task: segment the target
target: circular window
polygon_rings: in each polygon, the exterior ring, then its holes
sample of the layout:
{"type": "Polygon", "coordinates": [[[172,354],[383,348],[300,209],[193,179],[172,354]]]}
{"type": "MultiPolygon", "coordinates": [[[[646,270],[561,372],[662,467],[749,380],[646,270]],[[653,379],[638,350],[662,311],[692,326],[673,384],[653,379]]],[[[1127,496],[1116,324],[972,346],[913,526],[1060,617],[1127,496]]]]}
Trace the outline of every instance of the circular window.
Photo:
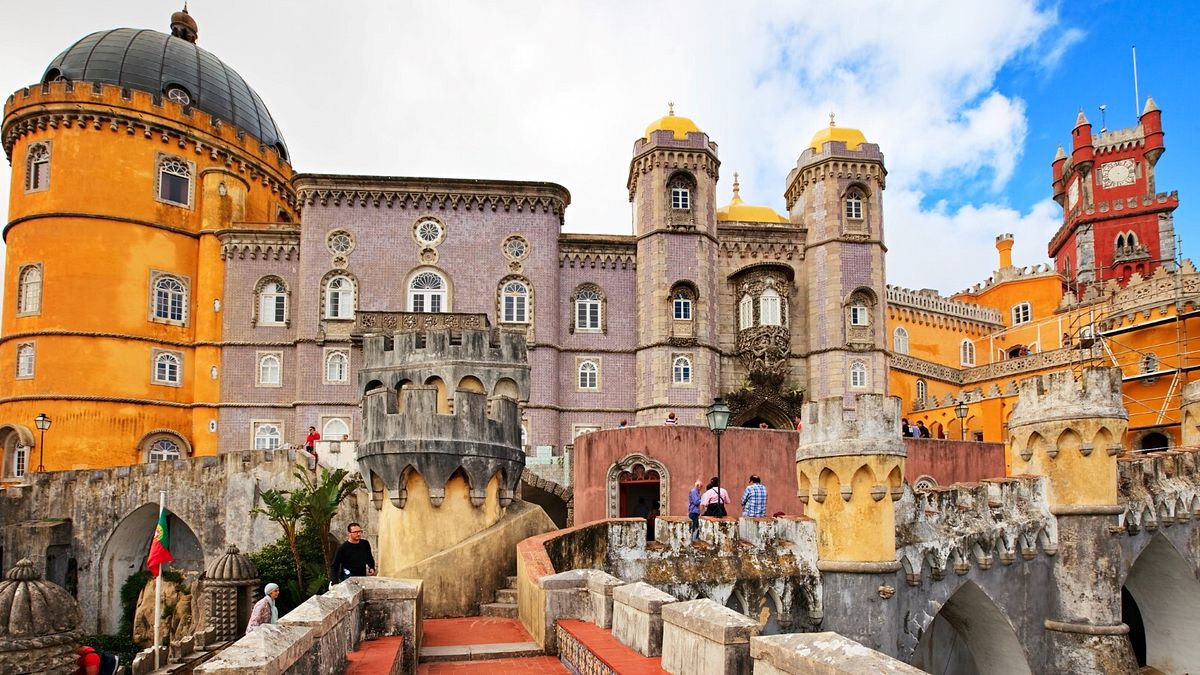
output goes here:
{"type": "Polygon", "coordinates": [[[351,236],[347,232],[338,230],[331,233],[327,239],[327,246],[329,251],[335,255],[344,255],[351,251],[354,246],[354,242],[351,236]]]}
{"type": "Polygon", "coordinates": [[[514,235],[505,240],[502,247],[505,256],[513,260],[523,259],[527,255],[529,248],[529,244],[524,238],[518,235],[514,235]]]}
{"type": "Polygon", "coordinates": [[[167,99],[175,102],[187,107],[191,102],[190,94],[183,88],[179,86],[173,85],[168,87],[165,91],[167,99]]]}
{"type": "Polygon", "coordinates": [[[417,241],[424,246],[433,246],[440,242],[444,235],[444,230],[441,223],[432,219],[424,219],[417,222],[414,228],[414,235],[417,241]]]}
{"type": "Polygon", "coordinates": [[[936,479],[928,475],[921,475],[912,485],[914,491],[926,491],[938,487],[936,479]]]}

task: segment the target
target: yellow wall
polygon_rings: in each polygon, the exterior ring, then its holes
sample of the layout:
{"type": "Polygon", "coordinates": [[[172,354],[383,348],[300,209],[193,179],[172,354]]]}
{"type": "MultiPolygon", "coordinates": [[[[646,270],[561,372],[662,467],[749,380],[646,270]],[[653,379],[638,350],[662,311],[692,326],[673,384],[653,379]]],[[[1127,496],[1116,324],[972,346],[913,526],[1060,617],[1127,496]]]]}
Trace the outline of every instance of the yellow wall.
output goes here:
{"type": "Polygon", "coordinates": [[[895,560],[895,517],[891,490],[900,486],[904,468],[903,458],[889,455],[869,455],[805,459],[797,462],[797,480],[802,497],[807,494],[805,514],[817,522],[819,559],[823,561],[868,562],[890,562],[895,560]],[[882,497],[878,501],[872,491],[884,490],[882,497]]]}
{"type": "Polygon", "coordinates": [[[428,487],[422,475],[414,470],[407,478],[407,500],[403,509],[397,508],[388,500],[384,500],[380,514],[379,554],[378,559],[380,575],[398,577],[400,571],[448,548],[495,524],[502,514],[498,496],[500,477],[496,475],[488,482],[486,499],[481,507],[473,506],[469,498],[469,486],[462,474],[457,474],[446,483],[444,500],[439,507],[430,503],[428,487]]]}

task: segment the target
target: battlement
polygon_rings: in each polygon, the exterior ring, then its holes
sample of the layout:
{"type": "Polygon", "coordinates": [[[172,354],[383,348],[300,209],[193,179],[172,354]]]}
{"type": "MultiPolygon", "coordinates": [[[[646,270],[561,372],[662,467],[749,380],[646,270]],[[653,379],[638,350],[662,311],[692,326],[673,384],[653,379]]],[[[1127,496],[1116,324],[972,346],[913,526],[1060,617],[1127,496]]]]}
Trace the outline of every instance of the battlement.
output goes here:
{"type": "Polygon", "coordinates": [[[1118,488],[1119,500],[1124,509],[1120,519],[1121,524],[1130,535],[1144,530],[1152,532],[1158,529],[1200,517],[1200,450],[1192,448],[1118,458],[1118,488]]]}
{"type": "Polygon", "coordinates": [[[452,413],[439,413],[441,393],[435,386],[407,386],[399,393],[403,398],[401,411],[397,412],[393,393],[385,389],[378,389],[365,394],[362,414],[372,422],[365,426],[362,443],[367,444],[383,442],[392,439],[420,439],[439,442],[468,442],[473,444],[513,447],[519,452],[520,418],[518,403],[506,396],[491,397],[486,394],[472,391],[458,390],[453,393],[452,413]]]}
{"type": "Polygon", "coordinates": [[[1119,368],[1088,367],[1084,369],[1077,380],[1071,371],[1052,372],[1025,379],[1018,383],[1018,399],[1015,403],[1009,422],[1009,428],[1035,423],[1057,420],[1084,418],[1116,418],[1124,420],[1128,418],[1123,402],[1121,384],[1121,372],[1119,368]]]}
{"type": "Polygon", "coordinates": [[[1143,146],[1145,142],[1145,135],[1143,127],[1140,123],[1130,128],[1107,130],[1102,130],[1100,134],[1092,134],[1092,142],[1096,154],[1111,154],[1129,149],[1143,146]]]}
{"type": "Polygon", "coordinates": [[[927,571],[933,581],[941,580],[951,568],[958,575],[965,575],[973,565],[981,570],[991,569],[995,560],[1006,566],[1014,563],[1018,554],[1027,561],[1036,557],[1039,546],[1046,555],[1055,555],[1058,549],[1057,522],[1048,503],[1046,478],[1039,476],[1015,476],[976,483],[960,484],[913,493],[908,490],[896,509],[897,556],[905,568],[907,584],[920,586],[922,575],[927,571]]]}
{"type": "Polygon", "coordinates": [[[390,369],[420,366],[434,360],[470,363],[489,363],[524,364],[527,358],[527,349],[523,334],[489,329],[486,315],[465,314],[387,313],[364,313],[356,319],[354,334],[363,335],[364,370],[390,369]]]}
{"type": "Polygon", "coordinates": [[[884,157],[878,145],[873,143],[862,143],[859,150],[848,150],[844,141],[831,140],[824,143],[819,153],[808,147],[802,152],[795,167],[791,169],[786,179],[785,200],[786,209],[790,211],[808,186],[822,181],[829,177],[859,181],[865,184],[872,184],[882,190],[886,185],[886,170],[883,165],[884,157]]]}
{"type": "Polygon", "coordinates": [[[983,323],[998,327],[1003,325],[1003,316],[999,310],[942,296],[932,289],[915,290],[890,285],[886,286],[886,298],[889,305],[903,307],[945,315],[961,319],[983,323]]]}
{"type": "MultiPolygon", "coordinates": [[[[1027,266],[1014,266],[997,269],[993,274],[985,280],[959,292],[959,295],[977,295],[1005,282],[1051,276],[1055,276],[1059,273],[1050,263],[1027,266]]],[[[999,309],[995,312],[1000,315],[999,309]]]]}
{"type": "MultiPolygon", "coordinates": [[[[195,143],[197,152],[207,149],[217,152],[224,150],[237,150],[277,172],[277,178],[287,183],[293,172],[282,147],[269,146],[230,123],[193,107],[186,107],[158,95],[108,84],[60,80],[22,88],[7,98],[4,108],[3,147],[10,160],[12,148],[19,136],[49,127],[76,125],[80,128],[106,129],[114,132],[122,130],[131,135],[140,130],[147,137],[177,135],[180,144],[195,143]],[[191,132],[200,133],[200,137],[192,137],[191,132]],[[180,127],[188,130],[180,135],[180,127]],[[177,127],[170,131],[163,127],[177,127]]],[[[243,158],[229,157],[236,162],[243,158]]]]}
{"type": "Polygon", "coordinates": [[[833,397],[804,404],[802,411],[803,425],[801,429],[797,459],[863,454],[883,454],[904,456],[905,451],[900,432],[901,399],[880,394],[861,394],[856,396],[856,407],[847,411],[843,397],[833,397]]]}

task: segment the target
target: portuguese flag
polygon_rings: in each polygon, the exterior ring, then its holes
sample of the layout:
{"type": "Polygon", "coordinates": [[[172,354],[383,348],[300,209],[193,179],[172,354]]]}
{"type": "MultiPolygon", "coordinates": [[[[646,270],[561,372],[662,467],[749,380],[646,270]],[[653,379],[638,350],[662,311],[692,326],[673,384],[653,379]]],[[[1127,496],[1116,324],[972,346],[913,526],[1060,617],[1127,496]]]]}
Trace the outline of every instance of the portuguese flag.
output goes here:
{"type": "Polygon", "coordinates": [[[160,514],[154,537],[150,546],[147,565],[153,576],[157,577],[160,572],[160,566],[165,563],[173,562],[174,558],[169,550],[169,537],[167,519],[167,512],[166,508],[160,508],[160,514]]]}

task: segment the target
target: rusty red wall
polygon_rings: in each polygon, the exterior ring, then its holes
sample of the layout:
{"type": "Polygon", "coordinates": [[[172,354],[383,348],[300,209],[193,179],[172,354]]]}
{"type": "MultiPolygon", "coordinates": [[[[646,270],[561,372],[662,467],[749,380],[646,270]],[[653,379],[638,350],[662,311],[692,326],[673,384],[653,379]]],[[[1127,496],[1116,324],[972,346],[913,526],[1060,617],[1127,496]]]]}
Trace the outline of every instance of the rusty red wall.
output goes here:
{"type": "MultiPolygon", "coordinates": [[[[625,456],[636,453],[643,454],[663,464],[669,474],[669,499],[661,514],[686,516],[688,492],[697,478],[706,483],[716,472],[716,448],[714,435],[705,427],[664,425],[597,431],[577,438],[572,456],[575,524],[582,524],[606,517],[606,480],[609,469],[625,456]]],[[[735,428],[731,428],[722,435],[722,481],[731,498],[730,516],[739,516],[741,496],[751,474],[758,474],[768,489],[768,515],[782,510],[791,516],[804,513],[796,494],[795,456],[798,439],[797,432],[735,428]]]]}
{"type": "Polygon", "coordinates": [[[905,438],[907,454],[905,478],[911,484],[923,475],[933,476],[939,486],[947,486],[956,482],[977,482],[986,478],[996,478],[1005,476],[1004,447],[1002,443],[987,443],[979,442],[905,438]]]}

